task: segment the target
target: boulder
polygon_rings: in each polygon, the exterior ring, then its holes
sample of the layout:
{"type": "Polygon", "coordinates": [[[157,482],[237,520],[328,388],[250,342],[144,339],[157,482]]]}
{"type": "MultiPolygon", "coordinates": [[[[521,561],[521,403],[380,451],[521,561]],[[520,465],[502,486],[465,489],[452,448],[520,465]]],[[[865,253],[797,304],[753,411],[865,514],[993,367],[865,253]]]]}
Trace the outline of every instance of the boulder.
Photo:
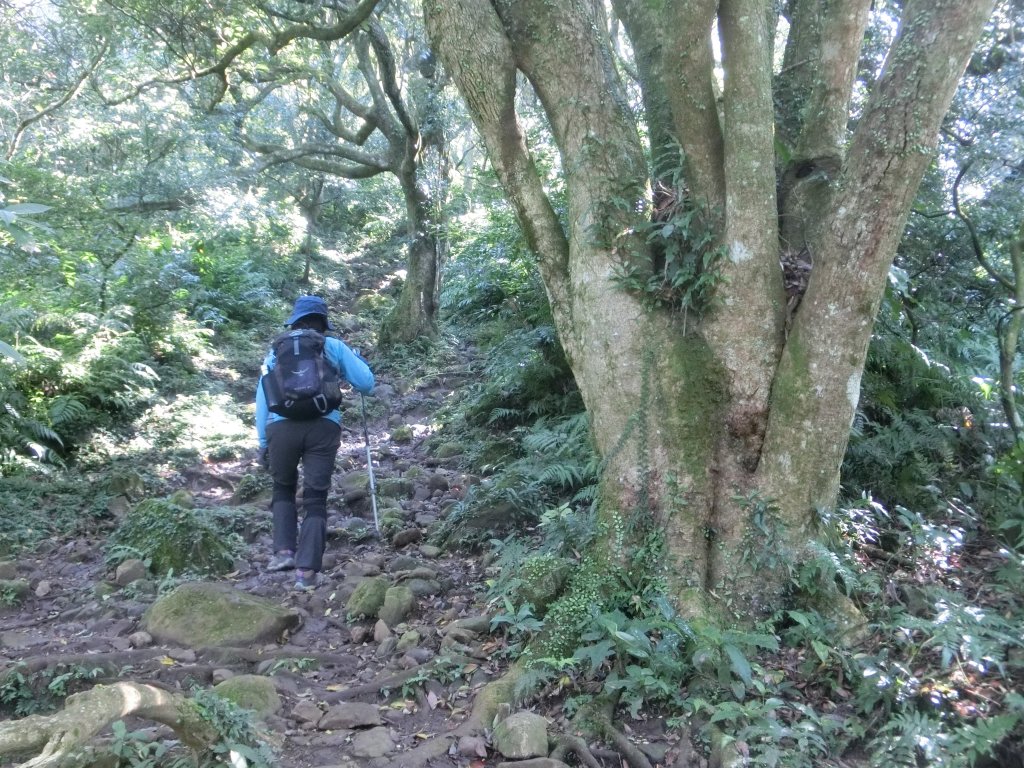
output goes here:
{"type": "Polygon", "coordinates": [[[389,730],[385,727],[379,727],[360,732],[352,736],[351,749],[353,755],[358,758],[379,758],[389,754],[395,750],[396,746],[390,735],[389,730]]]}
{"type": "Polygon", "coordinates": [[[148,574],[148,570],[144,562],[136,558],[132,558],[126,560],[116,567],[114,582],[119,586],[125,586],[141,579],[145,578],[148,574]]]}
{"type": "Polygon", "coordinates": [[[343,702],[330,707],[319,721],[318,726],[320,730],[354,729],[380,726],[382,721],[377,707],[370,704],[355,702],[343,702]]]}
{"type": "Polygon", "coordinates": [[[398,499],[411,498],[415,492],[415,485],[411,480],[404,478],[386,478],[381,480],[377,490],[380,496],[398,499]]]}
{"type": "Polygon", "coordinates": [[[542,716],[529,712],[517,712],[502,720],[495,728],[493,734],[493,746],[503,756],[509,759],[520,760],[547,756],[548,752],[547,720],[542,716]]]}
{"type": "Polygon", "coordinates": [[[544,616],[549,606],[562,592],[572,567],[569,561],[548,555],[529,557],[522,565],[520,571],[522,581],[519,587],[517,603],[530,603],[533,607],[536,616],[544,616]]]}
{"type": "Polygon", "coordinates": [[[276,602],[243,592],[223,584],[188,581],[155,602],[143,617],[143,628],[159,642],[180,644],[193,648],[225,646],[248,646],[256,643],[276,641],[286,630],[294,629],[300,622],[300,616],[293,610],[284,608],[276,602]]]}
{"type": "Polygon", "coordinates": [[[217,684],[213,689],[216,694],[234,703],[241,708],[253,711],[258,719],[263,719],[270,715],[274,714],[281,708],[281,701],[274,684],[269,678],[257,675],[237,675],[217,684]]]}
{"type": "Polygon", "coordinates": [[[415,598],[411,589],[403,585],[387,588],[383,603],[378,612],[378,618],[385,622],[389,627],[393,627],[405,620],[410,614],[415,603],[415,598]]]}
{"type": "Polygon", "coordinates": [[[348,600],[346,606],[346,612],[350,617],[357,618],[364,617],[369,618],[376,617],[385,601],[385,595],[388,589],[388,581],[382,577],[372,577],[366,579],[359,584],[348,600]]]}

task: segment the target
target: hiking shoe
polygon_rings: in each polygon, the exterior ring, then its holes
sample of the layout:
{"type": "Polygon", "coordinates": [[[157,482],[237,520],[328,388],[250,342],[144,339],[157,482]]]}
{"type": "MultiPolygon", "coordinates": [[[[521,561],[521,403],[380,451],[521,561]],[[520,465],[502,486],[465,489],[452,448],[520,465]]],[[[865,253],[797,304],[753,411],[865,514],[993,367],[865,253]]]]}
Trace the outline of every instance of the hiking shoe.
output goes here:
{"type": "Polygon", "coordinates": [[[294,553],[290,551],[284,550],[274,554],[267,566],[266,571],[275,572],[293,569],[295,565],[294,553]]]}
{"type": "Polygon", "coordinates": [[[304,570],[297,570],[297,577],[293,589],[300,592],[311,592],[321,585],[322,581],[322,577],[317,572],[304,570]]]}

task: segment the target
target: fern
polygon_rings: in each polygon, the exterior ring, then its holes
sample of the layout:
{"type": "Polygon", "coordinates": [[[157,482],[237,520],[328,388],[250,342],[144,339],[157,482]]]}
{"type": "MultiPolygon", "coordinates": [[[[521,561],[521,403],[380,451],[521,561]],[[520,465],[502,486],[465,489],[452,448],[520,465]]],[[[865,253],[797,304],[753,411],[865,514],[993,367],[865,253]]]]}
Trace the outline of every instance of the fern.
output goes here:
{"type": "Polygon", "coordinates": [[[923,618],[904,616],[903,623],[907,628],[915,631],[921,639],[919,646],[922,650],[934,650],[938,652],[940,664],[943,669],[949,669],[954,663],[967,665],[982,671],[994,666],[1001,669],[1007,654],[1007,649],[1024,647],[1017,623],[1006,619],[996,611],[963,602],[963,596],[937,589],[933,592],[937,609],[936,615],[923,618]]]}
{"type": "Polygon", "coordinates": [[[55,398],[49,405],[49,419],[55,427],[76,423],[82,421],[88,413],[88,408],[77,395],[62,395],[55,398]]]}
{"type": "Polygon", "coordinates": [[[966,723],[962,725],[951,734],[950,751],[954,754],[963,756],[969,766],[974,766],[980,757],[993,757],[999,745],[1005,741],[1022,721],[1020,711],[989,718],[982,718],[974,723],[966,723]]]}
{"type": "Polygon", "coordinates": [[[924,713],[911,711],[897,714],[881,728],[879,734],[870,744],[871,759],[869,764],[874,768],[916,768],[920,765],[952,765],[948,760],[938,760],[943,755],[948,756],[949,737],[940,719],[931,717],[924,713]]]}
{"type": "Polygon", "coordinates": [[[5,389],[0,384],[0,412],[4,413],[0,421],[0,475],[7,474],[20,469],[41,469],[45,463],[55,463],[59,460],[55,450],[63,446],[62,441],[55,431],[31,415],[29,404],[22,394],[12,389],[5,389]]]}

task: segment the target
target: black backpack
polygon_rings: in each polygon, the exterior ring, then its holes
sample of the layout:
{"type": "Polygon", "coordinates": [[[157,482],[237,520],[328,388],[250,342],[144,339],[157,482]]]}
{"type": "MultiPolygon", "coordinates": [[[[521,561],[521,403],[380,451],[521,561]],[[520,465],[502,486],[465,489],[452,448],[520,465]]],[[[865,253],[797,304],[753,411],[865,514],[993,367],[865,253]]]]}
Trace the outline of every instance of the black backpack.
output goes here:
{"type": "Polygon", "coordinates": [[[312,329],[295,329],[276,337],[272,344],[276,359],[275,367],[262,376],[264,394],[270,411],[290,419],[307,420],[325,416],[340,406],[342,402],[339,373],[324,359],[325,336],[312,329]]]}

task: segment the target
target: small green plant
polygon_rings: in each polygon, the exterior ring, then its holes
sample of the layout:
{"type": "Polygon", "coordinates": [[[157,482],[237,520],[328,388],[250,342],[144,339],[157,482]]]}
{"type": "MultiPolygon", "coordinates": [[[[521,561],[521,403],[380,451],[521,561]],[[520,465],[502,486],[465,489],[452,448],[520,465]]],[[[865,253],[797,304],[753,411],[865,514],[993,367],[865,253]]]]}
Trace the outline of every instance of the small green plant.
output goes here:
{"type": "Polygon", "coordinates": [[[515,608],[509,600],[504,598],[505,611],[497,614],[491,619],[490,626],[491,631],[497,629],[501,630],[507,642],[505,655],[513,655],[522,649],[527,642],[538,632],[543,628],[543,621],[535,617],[533,613],[533,606],[528,603],[524,603],[515,608]]]}
{"type": "Polygon", "coordinates": [[[268,490],[272,487],[272,479],[265,473],[249,473],[241,477],[235,489],[233,500],[240,503],[252,500],[268,490]]]}
{"type": "Polygon", "coordinates": [[[17,665],[6,673],[0,688],[0,707],[12,713],[19,718],[44,710],[45,706],[39,699],[28,678],[22,671],[22,665],[17,665]]]}
{"type": "Polygon", "coordinates": [[[47,686],[47,690],[53,697],[61,699],[66,698],[72,691],[75,682],[92,681],[104,673],[103,667],[95,667],[91,668],[73,665],[66,671],[60,673],[54,672],[47,686]]]}
{"type": "Polygon", "coordinates": [[[93,681],[104,673],[103,667],[85,667],[78,665],[67,666],[61,665],[32,674],[25,674],[23,665],[18,665],[7,671],[0,686],[0,708],[20,717],[54,710],[64,698],[82,688],[80,684],[93,681]]]}
{"type": "MultiPolygon", "coordinates": [[[[467,662],[461,658],[457,660],[447,655],[443,655],[422,666],[416,674],[404,680],[401,689],[401,695],[406,699],[414,697],[418,689],[429,681],[436,681],[445,684],[451,683],[463,677],[467,677],[477,668],[477,664],[467,662]]],[[[390,693],[389,689],[382,689],[382,694],[387,697],[390,693]]]]}
{"type": "Polygon", "coordinates": [[[120,547],[122,552],[130,549],[141,554],[143,559],[149,561],[154,572],[161,575],[173,569],[179,572],[203,572],[226,573],[233,567],[235,551],[241,546],[236,537],[227,533],[211,514],[201,509],[189,509],[163,499],[151,499],[143,502],[125,516],[111,538],[110,551],[120,547]]]}
{"type": "Polygon", "coordinates": [[[6,585],[0,588],[0,607],[8,608],[12,608],[20,604],[24,598],[24,591],[12,586],[6,585]]]}
{"type": "Polygon", "coordinates": [[[287,671],[293,673],[299,673],[309,671],[317,668],[318,664],[317,660],[312,658],[304,657],[302,658],[284,658],[275,660],[268,670],[268,674],[272,676],[282,671],[287,671]]]}
{"type": "Polygon", "coordinates": [[[118,761],[117,765],[130,768],[192,768],[194,762],[186,755],[172,756],[172,747],[163,741],[153,740],[151,733],[143,730],[129,732],[124,722],[119,720],[111,724],[112,737],[108,746],[109,751],[118,761]]]}
{"type": "Polygon", "coordinates": [[[252,768],[274,768],[277,764],[274,754],[265,738],[254,725],[249,712],[208,690],[196,689],[193,694],[192,701],[200,717],[211,725],[219,735],[219,740],[208,748],[207,753],[201,756],[200,767],[204,767],[235,763],[231,756],[237,755],[245,759],[252,768]]]}
{"type": "MultiPolygon", "coordinates": [[[[688,197],[684,188],[682,167],[675,169],[671,186],[661,188],[657,200],[652,202],[647,213],[649,219],[627,235],[641,237],[649,250],[649,258],[625,259],[619,263],[615,278],[621,287],[642,297],[653,305],[665,307],[698,317],[714,305],[717,287],[724,281],[721,266],[728,254],[726,247],[717,243],[710,211],[697,208],[688,197]]],[[[627,254],[630,249],[626,247],[622,251],[627,254]]]]}

